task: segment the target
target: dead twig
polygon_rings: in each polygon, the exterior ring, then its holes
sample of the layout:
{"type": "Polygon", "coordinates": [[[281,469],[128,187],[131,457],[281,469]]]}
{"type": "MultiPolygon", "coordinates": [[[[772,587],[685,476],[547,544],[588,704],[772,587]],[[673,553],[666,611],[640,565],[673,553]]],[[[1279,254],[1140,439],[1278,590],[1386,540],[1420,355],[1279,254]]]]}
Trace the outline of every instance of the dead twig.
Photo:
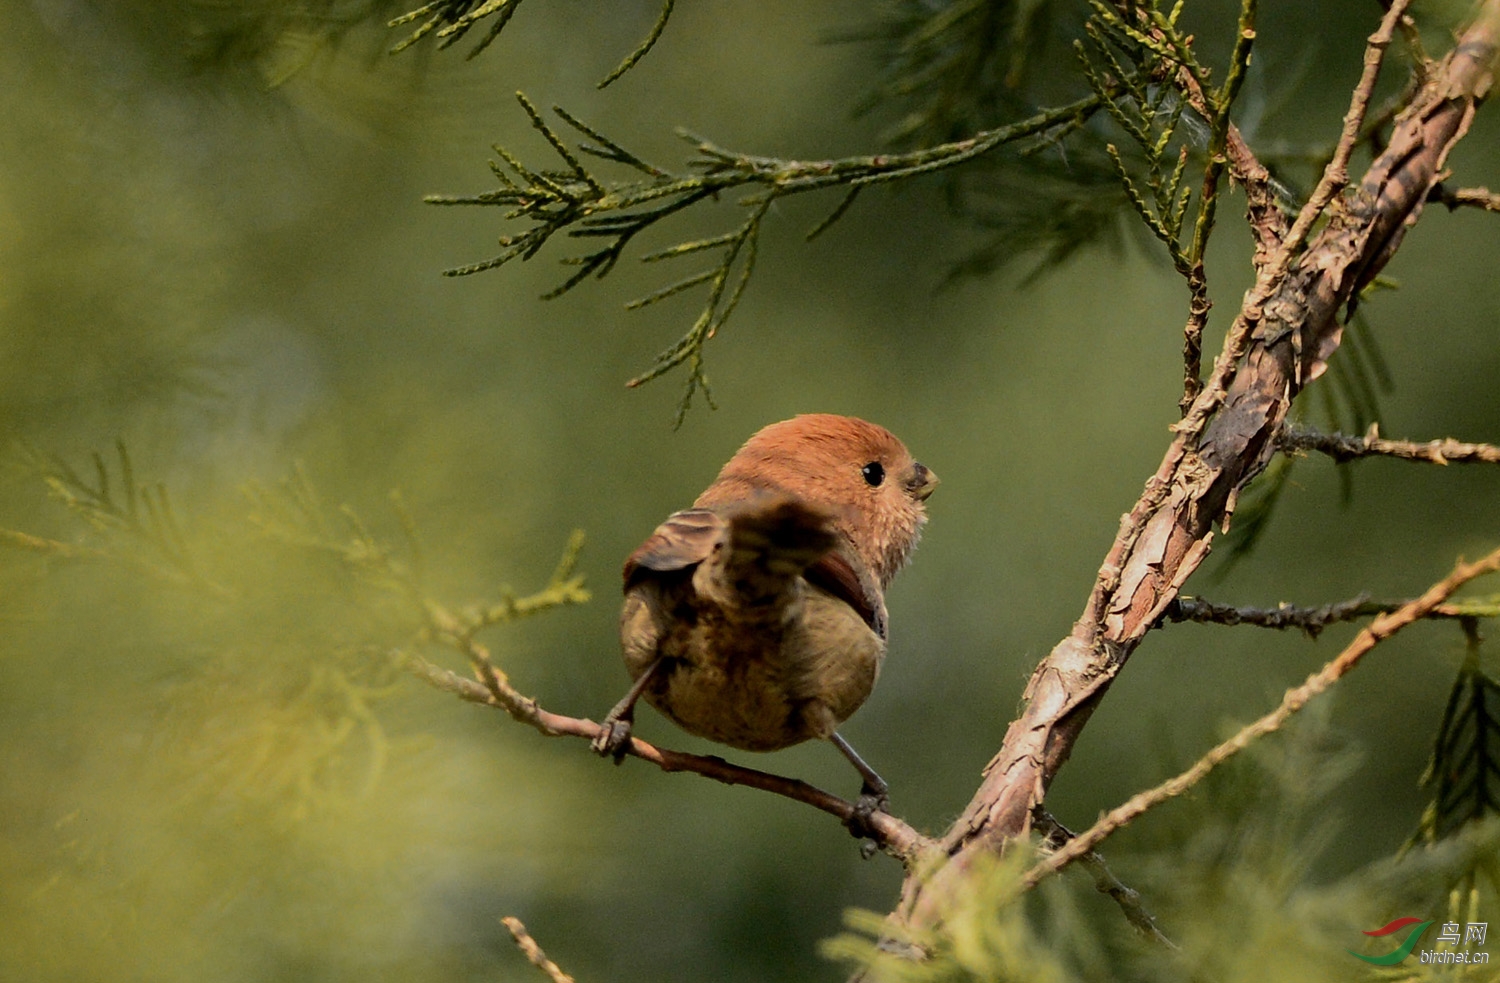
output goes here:
{"type": "Polygon", "coordinates": [[[1451,211],[1463,207],[1477,207],[1486,211],[1500,213],[1500,193],[1492,192],[1486,187],[1464,188],[1449,190],[1443,184],[1435,186],[1429,196],[1429,200],[1442,203],[1451,211]]]}
{"type": "Polygon", "coordinates": [[[541,970],[555,983],[574,983],[574,979],[549,958],[527,930],[525,926],[519,919],[512,916],[505,916],[501,920],[511,933],[517,946],[530,962],[541,970]]]}
{"type": "MultiPolygon", "coordinates": [[[[1081,856],[1078,861],[1087,871],[1094,881],[1096,890],[1110,897],[1120,907],[1128,922],[1147,940],[1174,950],[1180,948],[1159,930],[1154,917],[1141,902],[1139,893],[1122,882],[1113,874],[1097,852],[1090,850],[1081,856]]],[[[1035,826],[1047,848],[1057,850],[1077,836],[1044,810],[1040,810],[1035,819],[1035,826]]]]}
{"type": "Polygon", "coordinates": [[[1327,434],[1289,425],[1277,432],[1276,449],[1289,453],[1313,451],[1327,455],[1340,463],[1363,457],[1382,456],[1403,460],[1444,465],[1452,463],[1500,463],[1500,446],[1483,443],[1468,443],[1446,438],[1422,442],[1385,439],[1379,436],[1377,425],[1372,425],[1363,438],[1337,433],[1327,434]]]}
{"type": "MultiPolygon", "coordinates": [[[[1390,613],[1412,602],[1408,600],[1392,601],[1373,601],[1366,594],[1352,599],[1313,607],[1304,607],[1282,604],[1274,608],[1239,607],[1214,603],[1200,598],[1179,597],[1165,610],[1164,619],[1173,622],[1193,622],[1234,626],[1242,624],[1277,630],[1298,629],[1315,639],[1328,625],[1390,613]]],[[[1500,601],[1489,599],[1439,604],[1424,616],[1429,619],[1467,619],[1500,615],[1500,601]]]]}

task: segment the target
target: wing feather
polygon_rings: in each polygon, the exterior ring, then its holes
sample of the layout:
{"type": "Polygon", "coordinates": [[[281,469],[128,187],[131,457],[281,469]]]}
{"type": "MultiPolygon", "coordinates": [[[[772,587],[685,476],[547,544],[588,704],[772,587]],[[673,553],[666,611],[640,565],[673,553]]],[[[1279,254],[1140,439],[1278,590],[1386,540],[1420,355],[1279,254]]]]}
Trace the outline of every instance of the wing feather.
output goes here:
{"type": "Polygon", "coordinates": [[[686,569],[695,565],[710,555],[726,524],[718,514],[708,509],[694,508],[673,513],[626,559],[623,571],[624,585],[627,592],[646,571],[667,572],[686,569]]]}

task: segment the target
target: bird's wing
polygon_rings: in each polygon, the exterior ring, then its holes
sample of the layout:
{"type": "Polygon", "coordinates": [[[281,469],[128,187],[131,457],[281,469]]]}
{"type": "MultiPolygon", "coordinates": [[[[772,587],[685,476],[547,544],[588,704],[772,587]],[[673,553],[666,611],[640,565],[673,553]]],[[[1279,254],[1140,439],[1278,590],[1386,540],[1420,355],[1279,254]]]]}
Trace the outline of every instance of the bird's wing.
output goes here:
{"type": "Polygon", "coordinates": [[[712,510],[696,508],[673,513],[627,558],[623,570],[625,589],[629,590],[646,571],[665,572],[687,569],[709,556],[726,525],[725,520],[712,510]]]}

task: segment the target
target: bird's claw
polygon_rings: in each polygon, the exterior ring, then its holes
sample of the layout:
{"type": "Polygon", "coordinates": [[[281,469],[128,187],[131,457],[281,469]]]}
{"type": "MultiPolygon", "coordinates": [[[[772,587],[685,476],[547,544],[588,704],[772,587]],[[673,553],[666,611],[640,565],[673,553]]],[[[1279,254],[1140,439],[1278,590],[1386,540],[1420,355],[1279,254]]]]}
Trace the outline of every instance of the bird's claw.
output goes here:
{"type": "Polygon", "coordinates": [[[617,765],[621,762],[631,742],[632,722],[628,719],[613,719],[607,716],[598,734],[591,743],[591,749],[602,757],[612,757],[617,765]]]}
{"type": "Polygon", "coordinates": [[[854,804],[853,810],[845,824],[854,838],[868,841],[861,849],[862,855],[867,858],[873,854],[879,839],[878,835],[872,823],[874,812],[888,812],[890,804],[886,788],[875,789],[867,782],[862,787],[860,795],[854,804]]]}

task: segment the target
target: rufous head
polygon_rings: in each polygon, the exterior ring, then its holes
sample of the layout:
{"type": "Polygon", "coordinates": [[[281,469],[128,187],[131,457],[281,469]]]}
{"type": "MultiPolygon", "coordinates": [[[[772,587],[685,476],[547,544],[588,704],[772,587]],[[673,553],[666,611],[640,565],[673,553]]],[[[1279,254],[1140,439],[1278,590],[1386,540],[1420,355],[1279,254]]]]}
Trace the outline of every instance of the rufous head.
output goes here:
{"type": "Polygon", "coordinates": [[[716,481],[695,502],[696,507],[724,506],[765,494],[791,494],[834,514],[839,532],[884,590],[914,549],[926,520],[924,502],[939,482],[935,473],[914,460],[903,443],[886,429],[857,418],[830,414],[807,414],[767,426],[754,434],[722,469],[716,481]]]}

